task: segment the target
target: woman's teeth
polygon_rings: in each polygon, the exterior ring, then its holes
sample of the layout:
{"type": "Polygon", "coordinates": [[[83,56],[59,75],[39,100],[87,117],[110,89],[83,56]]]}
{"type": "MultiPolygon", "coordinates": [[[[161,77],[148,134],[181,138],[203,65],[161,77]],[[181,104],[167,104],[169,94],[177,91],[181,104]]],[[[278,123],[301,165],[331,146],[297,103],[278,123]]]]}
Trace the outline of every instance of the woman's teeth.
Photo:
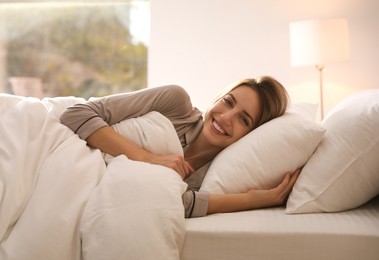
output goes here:
{"type": "Polygon", "coordinates": [[[225,131],[218,125],[216,121],[213,121],[213,125],[217,131],[224,135],[225,135],[225,131]]]}

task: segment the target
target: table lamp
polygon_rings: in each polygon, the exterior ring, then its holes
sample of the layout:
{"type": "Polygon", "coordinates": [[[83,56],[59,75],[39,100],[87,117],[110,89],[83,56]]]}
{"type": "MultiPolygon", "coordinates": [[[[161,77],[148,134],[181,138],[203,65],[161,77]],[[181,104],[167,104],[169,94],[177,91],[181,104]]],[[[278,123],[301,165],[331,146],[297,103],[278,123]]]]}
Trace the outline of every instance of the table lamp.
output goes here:
{"type": "Polygon", "coordinates": [[[290,23],[290,37],[291,59],[291,65],[294,67],[314,65],[319,70],[320,99],[321,121],[324,116],[323,91],[323,70],[326,63],[345,61],[349,59],[348,27],[346,19],[329,19],[327,20],[308,20],[293,22],[290,23]]]}

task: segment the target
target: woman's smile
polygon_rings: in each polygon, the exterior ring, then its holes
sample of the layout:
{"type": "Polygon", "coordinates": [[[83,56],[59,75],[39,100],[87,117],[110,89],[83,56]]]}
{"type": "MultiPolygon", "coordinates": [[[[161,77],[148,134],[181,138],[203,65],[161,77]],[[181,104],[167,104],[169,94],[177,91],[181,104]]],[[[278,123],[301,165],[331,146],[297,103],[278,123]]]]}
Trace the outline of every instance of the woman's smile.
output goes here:
{"type": "Polygon", "coordinates": [[[227,133],[219,124],[215,119],[213,119],[212,124],[213,128],[212,128],[214,132],[216,132],[218,134],[223,135],[227,135],[225,136],[229,135],[227,133]]]}

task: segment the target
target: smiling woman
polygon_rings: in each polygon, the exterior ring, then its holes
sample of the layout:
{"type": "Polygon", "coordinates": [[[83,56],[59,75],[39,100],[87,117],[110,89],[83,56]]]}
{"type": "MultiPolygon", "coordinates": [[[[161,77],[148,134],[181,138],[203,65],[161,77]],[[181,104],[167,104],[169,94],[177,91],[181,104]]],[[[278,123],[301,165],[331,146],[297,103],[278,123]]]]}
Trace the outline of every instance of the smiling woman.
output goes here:
{"type": "Polygon", "coordinates": [[[277,81],[271,77],[266,76],[255,79],[247,79],[240,82],[227,89],[223,95],[219,96],[203,116],[199,109],[193,107],[189,96],[183,88],[173,85],[145,89],[139,91],[103,97],[67,108],[60,118],[61,122],[69,127],[90,145],[113,156],[125,155],[130,159],[164,166],[174,169],[188,184],[188,189],[183,196],[186,217],[192,217],[203,216],[211,213],[243,210],[282,204],[289,193],[298,175],[299,171],[291,176],[287,176],[280,185],[270,190],[251,190],[247,193],[235,194],[216,195],[198,191],[211,161],[222,150],[238,140],[255,128],[267,121],[280,116],[285,112],[288,102],[288,96],[284,87],[277,81]],[[157,111],[171,121],[182,145],[184,156],[172,154],[157,154],[138,145],[130,139],[115,131],[111,126],[126,119],[139,117],[152,111],[157,111]]]}
{"type": "Polygon", "coordinates": [[[0,3],[0,51],[6,55],[0,55],[0,86],[8,86],[7,89],[0,89],[0,92],[5,92],[21,95],[25,93],[31,96],[65,96],[69,95],[85,97],[99,96],[145,88],[147,84],[147,45],[149,41],[149,2],[146,0],[114,1],[93,1],[25,2],[0,3]],[[31,90],[31,86],[26,79],[39,80],[38,93],[31,90]],[[22,77],[24,85],[18,84],[22,77]]]}

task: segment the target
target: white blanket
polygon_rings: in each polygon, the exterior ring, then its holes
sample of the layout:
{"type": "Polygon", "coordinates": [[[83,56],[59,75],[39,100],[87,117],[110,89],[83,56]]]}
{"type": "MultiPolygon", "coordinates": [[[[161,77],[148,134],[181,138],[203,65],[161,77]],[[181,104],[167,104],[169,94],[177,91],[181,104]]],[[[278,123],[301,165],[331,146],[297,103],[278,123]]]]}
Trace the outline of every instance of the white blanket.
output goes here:
{"type": "MultiPolygon", "coordinates": [[[[184,237],[184,214],[181,196],[187,186],[174,171],[166,167],[131,161],[123,155],[110,160],[107,168],[99,150],[89,148],[84,141],[59,122],[59,116],[65,107],[84,100],[76,98],[56,98],[40,100],[0,94],[0,103],[0,259],[92,259],[179,259],[180,251],[184,237]]],[[[180,143],[170,122],[158,113],[151,113],[129,123],[139,126],[139,130],[134,132],[132,137],[143,146],[153,146],[162,153],[171,152],[181,153],[180,143]],[[155,124],[164,130],[163,136],[154,128],[155,124]],[[169,140],[168,145],[161,140],[169,140]]],[[[128,120],[119,125],[120,132],[128,124],[128,120]]]]}

